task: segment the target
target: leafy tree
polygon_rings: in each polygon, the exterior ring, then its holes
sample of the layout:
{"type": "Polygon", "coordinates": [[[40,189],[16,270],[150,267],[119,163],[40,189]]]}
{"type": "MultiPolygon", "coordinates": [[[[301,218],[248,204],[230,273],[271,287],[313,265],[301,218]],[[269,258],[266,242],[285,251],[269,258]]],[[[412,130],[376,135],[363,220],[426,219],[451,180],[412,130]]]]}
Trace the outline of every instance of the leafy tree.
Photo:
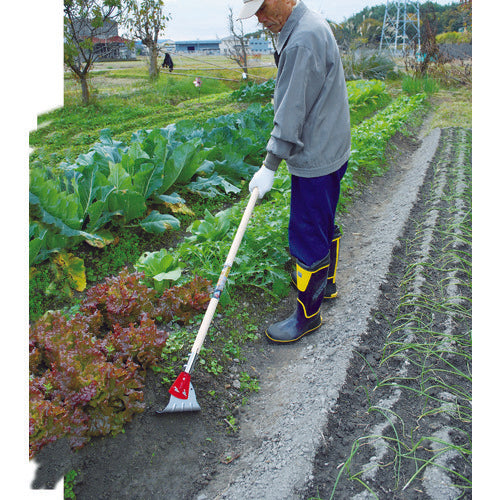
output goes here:
{"type": "Polygon", "coordinates": [[[362,10],[349,18],[348,21],[354,24],[355,29],[357,30],[362,22],[366,19],[369,18],[377,20],[383,22],[386,6],[385,1],[383,4],[375,6],[370,7],[366,7],[362,10]]]}
{"type": "Polygon", "coordinates": [[[472,0],[460,0],[460,4],[459,11],[461,12],[463,20],[463,25],[464,27],[467,31],[472,30],[472,0]]]}
{"type": "Polygon", "coordinates": [[[125,16],[125,23],[133,37],[138,39],[148,48],[149,54],[149,75],[151,79],[156,79],[159,74],[157,59],[159,54],[159,47],[158,42],[159,34],[165,29],[167,21],[172,17],[163,13],[164,4],[164,0],[124,0],[125,16]]]}
{"type": "Polygon", "coordinates": [[[88,82],[88,76],[93,64],[99,56],[95,49],[94,38],[104,38],[115,28],[121,13],[121,0],[64,0],[64,63],[71,70],[81,86],[83,104],[88,105],[90,101],[90,94],[88,82]]]}

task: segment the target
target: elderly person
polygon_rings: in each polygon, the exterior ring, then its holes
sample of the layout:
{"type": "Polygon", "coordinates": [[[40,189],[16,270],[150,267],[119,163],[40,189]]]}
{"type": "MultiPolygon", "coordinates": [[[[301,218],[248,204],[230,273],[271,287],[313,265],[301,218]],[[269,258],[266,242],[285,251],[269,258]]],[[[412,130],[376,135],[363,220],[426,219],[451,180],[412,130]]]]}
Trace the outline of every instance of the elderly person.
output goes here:
{"type": "Polygon", "coordinates": [[[350,120],[346,85],[338,48],[330,26],[322,17],[308,8],[305,3],[297,0],[243,0],[244,4],[239,16],[240,20],[255,15],[261,24],[275,34],[279,33],[275,57],[278,68],[274,98],[274,125],[267,147],[267,154],[262,166],[254,175],[249,186],[251,192],[257,186],[260,199],[271,189],[276,171],[282,160],[286,162],[292,180],[290,215],[288,234],[290,252],[296,260],[295,278],[298,294],[296,310],[290,317],[270,326],[265,333],[270,342],[290,343],[317,329],[322,323],[320,308],[323,299],[337,296],[335,281],[340,233],[335,225],[335,215],[340,193],[340,182],[346,170],[350,151],[350,120]]]}

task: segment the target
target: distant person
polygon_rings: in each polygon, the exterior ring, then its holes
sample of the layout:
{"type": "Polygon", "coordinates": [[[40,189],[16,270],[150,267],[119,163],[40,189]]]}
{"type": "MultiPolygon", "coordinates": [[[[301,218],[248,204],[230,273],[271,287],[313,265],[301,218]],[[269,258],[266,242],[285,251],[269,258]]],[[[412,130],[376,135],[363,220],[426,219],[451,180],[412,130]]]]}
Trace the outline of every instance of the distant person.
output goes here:
{"type": "Polygon", "coordinates": [[[349,110],[346,84],[338,47],[329,25],[321,16],[308,8],[303,0],[243,0],[244,5],[239,15],[240,19],[256,16],[260,23],[278,37],[275,58],[278,67],[274,97],[274,127],[267,145],[267,155],[261,168],[254,175],[249,185],[250,191],[257,186],[260,199],[272,188],[275,173],[282,160],[285,160],[291,177],[291,201],[288,234],[290,252],[296,260],[296,270],[293,277],[298,289],[298,298],[295,311],[289,318],[270,325],[265,334],[269,340],[278,343],[294,342],[321,326],[320,306],[324,298],[334,298],[337,294],[335,280],[340,234],[335,224],[335,217],[340,191],[340,182],[347,168],[351,143],[349,110]]]}
{"type": "Polygon", "coordinates": [[[167,67],[169,68],[169,72],[172,72],[174,65],[173,61],[169,53],[166,53],[162,64],[162,68],[166,68],[167,67]]]}

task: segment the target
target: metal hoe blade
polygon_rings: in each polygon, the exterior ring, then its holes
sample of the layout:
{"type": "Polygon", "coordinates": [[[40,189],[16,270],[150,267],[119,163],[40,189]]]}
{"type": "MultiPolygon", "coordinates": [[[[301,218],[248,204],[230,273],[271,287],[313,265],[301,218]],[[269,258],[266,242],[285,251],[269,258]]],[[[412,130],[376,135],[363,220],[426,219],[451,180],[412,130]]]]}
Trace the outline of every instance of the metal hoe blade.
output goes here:
{"type": "Polygon", "coordinates": [[[171,395],[170,400],[167,406],[162,410],[157,412],[158,414],[179,412],[200,411],[201,408],[197,401],[195,392],[193,387],[191,383],[190,383],[188,395],[188,399],[181,399],[171,395]]]}

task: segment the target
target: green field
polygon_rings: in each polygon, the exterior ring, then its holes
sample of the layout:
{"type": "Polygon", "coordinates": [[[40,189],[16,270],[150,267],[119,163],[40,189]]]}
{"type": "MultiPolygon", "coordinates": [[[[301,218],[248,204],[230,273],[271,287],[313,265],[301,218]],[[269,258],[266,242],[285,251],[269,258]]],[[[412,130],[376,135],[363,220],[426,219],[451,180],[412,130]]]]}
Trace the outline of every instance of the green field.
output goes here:
{"type": "MultiPolygon", "coordinates": [[[[88,151],[90,145],[97,141],[100,129],[109,128],[117,139],[129,139],[132,133],[141,128],[164,127],[171,123],[186,119],[205,120],[210,117],[241,110],[240,104],[228,100],[228,94],[241,86],[241,71],[234,62],[220,56],[206,56],[194,59],[186,57],[175,58],[176,66],[174,73],[162,70],[159,79],[153,83],[149,81],[146,59],[141,58],[136,61],[96,63],[90,79],[92,102],[88,107],[81,106],[81,95],[79,84],[68,71],[65,75],[64,107],[39,116],[37,130],[30,135],[30,146],[35,150],[31,157],[40,157],[54,164],[59,161],[76,158],[78,154],[88,151]],[[201,77],[202,84],[199,90],[193,84],[194,77],[201,77]]],[[[251,61],[256,67],[248,71],[258,83],[275,76],[276,72],[268,56],[259,61],[251,61]]]]}
{"type": "MultiPolygon", "coordinates": [[[[77,86],[68,74],[65,81],[65,106],[39,117],[37,130],[30,134],[30,182],[30,415],[33,420],[31,440],[33,454],[56,436],[69,435],[76,448],[88,442],[88,421],[100,422],[91,435],[115,433],[143,408],[138,399],[127,399],[127,411],[111,417],[113,405],[140,390],[128,392],[131,387],[141,388],[140,373],[152,365],[165,374],[165,383],[179,371],[193,337],[184,327],[200,316],[208,300],[210,287],[217,279],[248,196],[248,181],[261,164],[272,125],[271,87],[261,83],[275,75],[275,68],[270,65],[249,70],[256,83],[247,87],[239,78],[234,64],[221,57],[175,60],[177,74],[162,73],[157,82],[150,82],[144,59],[133,63],[102,63],[93,68],[91,105],[80,106],[77,86]],[[98,376],[104,372],[125,377],[114,387],[98,376]],[[179,326],[165,344],[164,326],[173,322],[179,326]],[[64,369],[83,376],[68,384],[64,369]],[[203,79],[200,91],[192,82],[195,77],[203,79]],[[42,415],[52,418],[50,427],[42,415]],[[110,406],[99,404],[104,397],[110,406]]],[[[343,181],[340,212],[349,210],[349,203],[374,176],[381,176],[387,168],[385,153],[395,133],[409,133],[421,125],[429,108],[435,110],[433,126],[470,126],[470,91],[465,88],[447,88],[433,83],[432,95],[404,91],[401,81],[358,80],[348,83],[353,148],[348,171],[343,181]]],[[[221,301],[225,301],[227,325],[218,333],[217,344],[202,351],[200,362],[206,372],[216,377],[228,359],[240,356],[242,344],[254,338],[257,327],[237,306],[252,297],[269,306],[289,293],[287,235],[290,180],[282,164],[271,192],[256,209],[221,301]]],[[[254,60],[255,66],[264,66],[270,60],[254,60]]]]}

